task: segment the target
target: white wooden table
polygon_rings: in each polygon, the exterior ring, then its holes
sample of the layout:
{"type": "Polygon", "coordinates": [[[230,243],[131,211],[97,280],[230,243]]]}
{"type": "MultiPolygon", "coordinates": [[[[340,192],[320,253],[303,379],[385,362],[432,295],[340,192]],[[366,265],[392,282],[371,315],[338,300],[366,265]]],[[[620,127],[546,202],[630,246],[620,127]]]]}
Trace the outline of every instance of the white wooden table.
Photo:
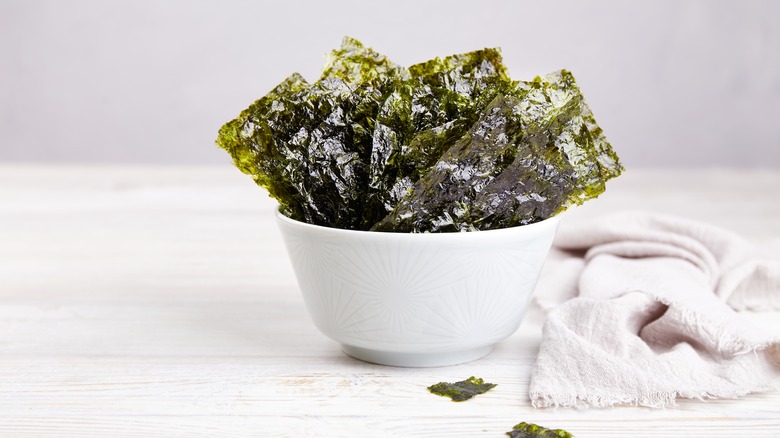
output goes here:
{"type": "MultiPolygon", "coordinates": [[[[484,359],[464,365],[430,369],[403,369],[361,363],[342,354],[336,343],[321,335],[309,320],[271,214],[274,203],[246,177],[231,167],[35,167],[0,165],[0,436],[303,436],[500,437],[517,422],[526,421],[569,430],[578,437],[701,436],[780,436],[780,393],[753,394],[738,400],[682,401],[675,407],[660,410],[626,407],[598,410],[532,409],[527,394],[530,370],[538,348],[542,315],[532,310],[519,331],[484,359]],[[460,380],[474,374],[500,385],[490,392],[463,404],[429,394],[425,388],[434,382],[460,380]]],[[[625,208],[643,208],[704,220],[735,230],[774,254],[780,254],[780,172],[680,171],[631,171],[611,184],[605,196],[565,216],[566,222],[625,208]]],[[[780,334],[780,314],[756,315],[757,323],[780,334]]]]}

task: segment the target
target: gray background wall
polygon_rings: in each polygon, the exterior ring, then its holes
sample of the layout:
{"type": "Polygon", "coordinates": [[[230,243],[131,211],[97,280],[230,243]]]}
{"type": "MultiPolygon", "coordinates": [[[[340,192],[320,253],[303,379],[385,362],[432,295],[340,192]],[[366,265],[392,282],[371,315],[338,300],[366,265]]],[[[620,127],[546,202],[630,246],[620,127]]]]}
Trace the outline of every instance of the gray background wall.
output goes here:
{"type": "Polygon", "coordinates": [[[212,145],[219,126],[295,70],[314,80],[323,62],[323,54],[338,45],[343,35],[352,35],[403,64],[489,46],[500,46],[513,78],[528,78],[564,67],[573,71],[604,129],[627,166],[727,166],[780,168],[780,1],[427,1],[331,1],[327,2],[193,1],[4,1],[0,2],[0,162],[227,163],[229,157],[212,145]]]}

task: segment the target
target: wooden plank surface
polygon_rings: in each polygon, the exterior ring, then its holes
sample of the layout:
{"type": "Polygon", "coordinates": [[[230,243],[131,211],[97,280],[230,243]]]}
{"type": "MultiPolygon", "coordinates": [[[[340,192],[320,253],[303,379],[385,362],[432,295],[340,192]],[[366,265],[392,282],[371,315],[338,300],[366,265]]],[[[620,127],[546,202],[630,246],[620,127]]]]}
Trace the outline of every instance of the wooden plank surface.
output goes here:
{"type": "MultiPolygon", "coordinates": [[[[780,436],[780,393],[753,394],[738,400],[680,401],[677,406],[658,410],[635,407],[589,410],[531,408],[527,393],[530,372],[540,341],[541,311],[533,308],[519,330],[486,358],[465,365],[428,369],[402,369],[361,363],[342,354],[336,343],[319,334],[308,318],[272,216],[274,203],[247,178],[230,167],[57,167],[0,165],[0,436],[318,436],[499,437],[519,420],[570,430],[578,437],[673,436],[780,436]],[[424,387],[441,380],[457,380],[476,374],[500,385],[491,392],[459,405],[428,394],[424,387]]],[[[603,197],[563,216],[564,225],[625,208],[659,211],[711,222],[742,234],[769,254],[780,255],[780,172],[665,170],[631,171],[612,183],[603,197]]],[[[755,314],[755,322],[780,335],[780,313],[755,314]]]]}

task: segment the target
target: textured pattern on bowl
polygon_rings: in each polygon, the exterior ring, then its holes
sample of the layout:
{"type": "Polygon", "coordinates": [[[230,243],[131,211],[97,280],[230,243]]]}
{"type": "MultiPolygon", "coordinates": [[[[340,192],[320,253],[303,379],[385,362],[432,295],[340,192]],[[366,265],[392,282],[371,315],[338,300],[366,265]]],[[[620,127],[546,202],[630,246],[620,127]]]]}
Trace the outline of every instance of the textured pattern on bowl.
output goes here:
{"type": "Polygon", "coordinates": [[[355,231],[316,226],[292,220],[277,212],[277,221],[309,313],[317,327],[326,335],[341,343],[346,353],[365,361],[398,366],[441,366],[470,361],[488,354],[496,343],[515,332],[525,313],[558,224],[557,217],[526,226],[497,230],[463,233],[414,234],[355,231]]]}

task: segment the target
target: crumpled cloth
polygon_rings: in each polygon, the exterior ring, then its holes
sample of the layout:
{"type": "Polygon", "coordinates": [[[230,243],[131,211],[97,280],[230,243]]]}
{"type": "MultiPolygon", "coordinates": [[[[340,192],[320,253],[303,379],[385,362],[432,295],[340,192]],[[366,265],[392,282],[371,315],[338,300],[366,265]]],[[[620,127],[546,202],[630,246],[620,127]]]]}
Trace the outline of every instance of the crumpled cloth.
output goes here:
{"type": "Polygon", "coordinates": [[[535,299],[538,305],[549,312],[544,323],[542,343],[531,377],[530,397],[534,406],[603,407],[624,404],[658,407],[674,404],[676,398],[735,398],[749,393],[780,388],[780,333],[772,333],[751,323],[743,311],[780,310],[780,260],[763,260],[756,256],[754,247],[735,234],[707,224],[670,216],[649,213],[631,212],[602,217],[595,222],[561,229],[556,239],[557,262],[547,266],[555,272],[545,272],[545,293],[535,299]]]}

